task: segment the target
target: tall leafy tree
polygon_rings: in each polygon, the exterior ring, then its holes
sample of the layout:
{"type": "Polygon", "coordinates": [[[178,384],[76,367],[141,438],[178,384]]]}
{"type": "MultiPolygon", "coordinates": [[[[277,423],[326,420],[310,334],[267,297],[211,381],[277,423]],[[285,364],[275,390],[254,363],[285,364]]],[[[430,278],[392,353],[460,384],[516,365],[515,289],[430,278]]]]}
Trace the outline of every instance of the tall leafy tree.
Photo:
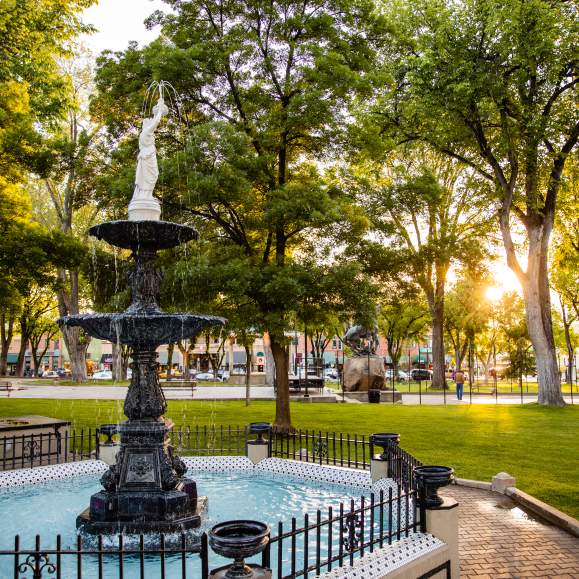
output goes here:
{"type": "Polygon", "coordinates": [[[482,190],[473,182],[470,170],[461,165],[423,152],[428,160],[381,159],[373,150],[369,150],[370,161],[359,169],[354,181],[361,201],[371,221],[373,236],[360,246],[369,271],[390,275],[393,269],[398,269],[401,275],[409,276],[423,291],[428,305],[432,329],[433,388],[445,388],[444,305],[448,271],[452,264],[473,264],[479,262],[484,253],[483,241],[487,233],[489,220],[484,208],[482,190]],[[375,253],[380,245],[385,247],[382,258],[375,253]],[[376,246],[368,252],[369,246],[376,246]]]}
{"type": "Polygon", "coordinates": [[[459,276],[456,282],[447,296],[445,319],[445,331],[455,352],[456,368],[460,369],[464,358],[468,354],[470,378],[472,382],[474,346],[478,342],[478,338],[487,328],[492,312],[490,303],[486,298],[485,293],[489,285],[485,275],[480,272],[464,270],[459,276]]]}
{"type": "Polygon", "coordinates": [[[390,31],[384,47],[383,91],[373,119],[375,130],[392,137],[394,143],[422,140],[443,154],[469,165],[480,178],[493,186],[489,200],[494,202],[508,264],[517,276],[523,288],[529,333],[537,359],[540,404],[563,405],[552,328],[548,270],[548,249],[558,204],[557,199],[566,166],[579,138],[579,114],[576,104],[576,88],[578,81],[578,23],[575,3],[559,0],[470,0],[450,3],[439,0],[389,0],[384,3],[384,16],[390,31]],[[519,258],[515,230],[523,235],[526,264],[519,258]]]}
{"type": "MultiPolygon", "coordinates": [[[[102,125],[88,116],[88,99],[93,73],[84,58],[78,57],[63,64],[61,73],[67,84],[69,99],[65,112],[66,116],[53,126],[50,142],[53,161],[48,169],[41,176],[52,206],[56,226],[63,234],[86,241],[87,229],[96,215],[96,210],[91,203],[99,169],[103,163],[104,152],[100,138],[102,125]]],[[[59,285],[57,294],[60,317],[80,313],[83,280],[78,269],[58,268],[59,285]]],[[[91,338],[79,327],[63,326],[61,330],[69,354],[73,381],[82,382],[86,380],[86,353],[91,338]]]]}
{"type": "MultiPolygon", "coordinates": [[[[110,133],[116,140],[126,137],[127,149],[132,155],[144,88],[152,79],[167,79],[176,90],[175,100],[189,128],[184,134],[167,122],[165,140],[161,134],[158,141],[165,158],[157,188],[167,217],[175,208],[181,220],[185,217],[204,225],[204,234],[219,243],[219,267],[229,267],[237,295],[241,292],[255,305],[259,316],[255,323],[268,332],[276,369],[277,396],[275,425],[280,429],[291,428],[288,374],[288,339],[286,335],[312,278],[301,257],[311,251],[305,241],[322,243],[352,217],[348,199],[337,188],[330,187],[313,160],[327,160],[339,136],[354,89],[361,88],[361,72],[368,66],[367,40],[356,24],[372,15],[373,5],[365,0],[341,0],[265,2],[258,0],[194,0],[190,2],[168,2],[175,12],[167,15],[156,12],[148,22],[162,26],[162,37],[141,51],[134,46],[119,55],[106,54],[100,59],[97,80],[99,97],[92,106],[108,113],[110,133]]],[[[126,200],[131,191],[131,176],[113,164],[117,193],[126,200]]]]}
{"type": "Polygon", "coordinates": [[[399,281],[393,284],[389,284],[386,291],[383,291],[384,297],[381,303],[380,313],[378,317],[378,326],[381,334],[385,337],[395,376],[397,376],[400,360],[402,356],[404,347],[409,345],[410,341],[418,341],[424,338],[428,329],[430,318],[427,305],[424,299],[420,294],[420,289],[413,285],[399,281]]]}

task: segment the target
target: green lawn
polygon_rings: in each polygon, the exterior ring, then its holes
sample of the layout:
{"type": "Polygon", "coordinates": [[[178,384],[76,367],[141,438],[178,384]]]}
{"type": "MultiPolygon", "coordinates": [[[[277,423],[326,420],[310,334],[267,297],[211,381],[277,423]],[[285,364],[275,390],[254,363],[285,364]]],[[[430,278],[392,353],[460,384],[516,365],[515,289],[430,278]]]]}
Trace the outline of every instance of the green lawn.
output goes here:
{"type": "MultiPolygon", "coordinates": [[[[579,406],[556,409],[544,408],[537,405],[513,406],[478,405],[468,406],[417,406],[314,404],[292,403],[293,422],[296,427],[364,434],[380,431],[393,431],[401,433],[401,445],[423,462],[454,466],[458,477],[485,480],[500,471],[506,471],[516,477],[519,488],[574,516],[579,518],[579,464],[577,446],[579,439],[579,406]]],[[[39,414],[71,420],[76,427],[91,427],[122,419],[122,401],[46,400],[3,399],[0,409],[1,416],[39,414]]],[[[254,402],[247,408],[243,402],[201,401],[170,401],[168,415],[178,425],[242,425],[259,420],[272,420],[274,413],[274,402],[254,402]]]]}

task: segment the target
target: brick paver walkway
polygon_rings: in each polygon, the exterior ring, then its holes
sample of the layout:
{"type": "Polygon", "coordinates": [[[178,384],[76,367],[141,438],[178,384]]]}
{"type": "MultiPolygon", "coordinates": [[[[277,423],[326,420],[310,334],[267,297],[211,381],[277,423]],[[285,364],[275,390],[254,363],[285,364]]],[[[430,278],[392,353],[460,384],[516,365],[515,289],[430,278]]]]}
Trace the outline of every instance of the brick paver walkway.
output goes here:
{"type": "Polygon", "coordinates": [[[579,579],[579,539],[552,525],[532,518],[521,510],[510,498],[488,491],[466,487],[453,486],[444,488],[442,494],[451,496],[459,502],[459,524],[461,567],[461,578],[492,579],[512,578],[517,579],[538,577],[553,579],[579,579]]]}

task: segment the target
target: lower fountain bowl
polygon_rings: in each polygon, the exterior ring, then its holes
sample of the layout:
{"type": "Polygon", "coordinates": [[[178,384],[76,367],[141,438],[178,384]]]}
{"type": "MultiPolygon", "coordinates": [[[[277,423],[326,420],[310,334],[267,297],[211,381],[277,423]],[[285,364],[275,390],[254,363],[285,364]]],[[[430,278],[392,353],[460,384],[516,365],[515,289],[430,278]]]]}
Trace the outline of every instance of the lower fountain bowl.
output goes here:
{"type": "Polygon", "coordinates": [[[60,326],[79,326],[90,335],[97,338],[134,347],[158,346],[197,336],[203,329],[211,326],[224,325],[227,321],[222,317],[198,314],[169,314],[160,312],[152,313],[125,313],[91,314],[83,314],[63,317],[58,320],[60,326]]]}
{"type": "Polygon", "coordinates": [[[221,523],[215,526],[210,530],[208,539],[210,545],[215,552],[224,557],[238,560],[253,556],[262,552],[266,547],[269,542],[270,527],[266,524],[258,521],[248,520],[236,520],[221,523]]]}

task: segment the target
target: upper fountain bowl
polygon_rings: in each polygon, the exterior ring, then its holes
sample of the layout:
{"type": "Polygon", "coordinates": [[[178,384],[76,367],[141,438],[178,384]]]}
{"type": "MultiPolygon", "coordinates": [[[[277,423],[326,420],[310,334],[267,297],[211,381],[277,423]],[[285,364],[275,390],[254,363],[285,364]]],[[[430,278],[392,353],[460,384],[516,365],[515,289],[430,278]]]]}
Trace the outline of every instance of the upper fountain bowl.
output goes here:
{"type": "Polygon", "coordinates": [[[94,226],[89,231],[90,235],[103,240],[114,246],[126,249],[152,251],[172,248],[198,238],[198,231],[190,226],[164,221],[138,221],[121,220],[107,222],[94,226]]]}

